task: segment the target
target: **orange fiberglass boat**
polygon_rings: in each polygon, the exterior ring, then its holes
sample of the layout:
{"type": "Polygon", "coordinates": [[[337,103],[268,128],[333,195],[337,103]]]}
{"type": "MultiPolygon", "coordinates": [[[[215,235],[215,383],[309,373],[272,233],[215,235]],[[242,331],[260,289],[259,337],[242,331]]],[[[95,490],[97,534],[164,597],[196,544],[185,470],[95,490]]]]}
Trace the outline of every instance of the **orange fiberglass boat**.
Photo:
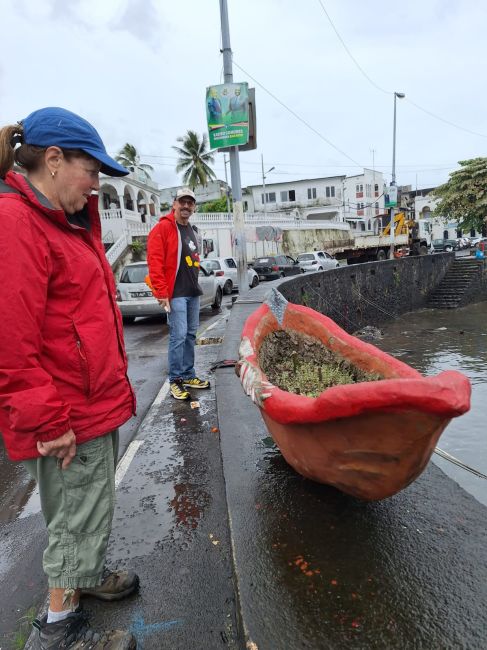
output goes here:
{"type": "Polygon", "coordinates": [[[413,368],[354,336],[348,334],[329,318],[309,308],[287,302],[278,291],[273,290],[268,300],[249,317],[244,325],[237,368],[244,389],[259,408],[268,429],[287,462],[300,474],[315,481],[332,485],[346,493],[365,500],[379,500],[397,493],[417,478],[425,468],[443,431],[451,419],[469,410],[471,389],[468,378],[456,371],[446,371],[431,377],[425,377],[413,368]],[[259,365],[259,349],[266,336],[277,330],[295,331],[317,339],[332,352],[365,372],[380,375],[382,380],[333,386],[326,389],[315,398],[284,391],[270,383],[259,365]]]}

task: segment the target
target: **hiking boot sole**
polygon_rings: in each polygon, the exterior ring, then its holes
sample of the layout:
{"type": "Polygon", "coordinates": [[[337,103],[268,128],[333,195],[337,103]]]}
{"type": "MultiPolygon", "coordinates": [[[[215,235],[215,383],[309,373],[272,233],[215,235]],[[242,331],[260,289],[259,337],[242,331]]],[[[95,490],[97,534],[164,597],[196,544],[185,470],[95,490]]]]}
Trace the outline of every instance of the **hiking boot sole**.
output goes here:
{"type": "Polygon", "coordinates": [[[99,592],[95,590],[85,589],[81,589],[80,594],[81,597],[90,597],[95,598],[99,600],[106,601],[117,601],[126,598],[137,590],[139,586],[139,580],[138,575],[133,584],[128,588],[126,590],[115,593],[99,592]]]}

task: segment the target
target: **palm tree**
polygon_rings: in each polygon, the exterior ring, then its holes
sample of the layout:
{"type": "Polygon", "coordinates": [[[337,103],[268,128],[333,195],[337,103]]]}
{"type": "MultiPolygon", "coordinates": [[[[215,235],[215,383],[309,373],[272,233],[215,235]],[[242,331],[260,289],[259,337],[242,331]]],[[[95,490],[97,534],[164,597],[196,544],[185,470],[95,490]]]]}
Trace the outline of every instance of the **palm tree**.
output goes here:
{"type": "Polygon", "coordinates": [[[216,176],[208,163],[214,163],[214,156],[208,149],[208,139],[205,133],[200,140],[199,135],[194,131],[188,130],[185,136],[176,138],[182,145],[181,147],[175,146],[172,147],[179,155],[176,172],[184,172],[183,177],[183,184],[188,185],[194,190],[197,185],[206,186],[210,180],[216,180],[216,176]]]}
{"type": "Polygon", "coordinates": [[[140,161],[140,156],[134,146],[128,143],[127,142],[114,159],[123,166],[131,171],[139,171],[147,181],[151,178],[149,171],[154,171],[154,169],[151,165],[142,163],[140,161]]]}

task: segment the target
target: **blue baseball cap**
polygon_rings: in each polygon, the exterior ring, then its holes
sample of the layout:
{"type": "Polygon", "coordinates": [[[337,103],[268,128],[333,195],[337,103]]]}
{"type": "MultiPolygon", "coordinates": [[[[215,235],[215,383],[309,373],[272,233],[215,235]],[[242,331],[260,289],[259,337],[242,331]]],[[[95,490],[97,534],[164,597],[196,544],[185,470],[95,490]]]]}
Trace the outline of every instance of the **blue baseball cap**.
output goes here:
{"type": "Polygon", "coordinates": [[[33,112],[21,122],[23,126],[24,136],[23,140],[25,144],[43,147],[56,146],[67,149],[78,149],[93,157],[101,163],[101,171],[110,176],[120,177],[129,174],[129,170],[118,163],[107,154],[105,147],[96,129],[87,121],[71,111],[57,107],[46,107],[33,112]]]}

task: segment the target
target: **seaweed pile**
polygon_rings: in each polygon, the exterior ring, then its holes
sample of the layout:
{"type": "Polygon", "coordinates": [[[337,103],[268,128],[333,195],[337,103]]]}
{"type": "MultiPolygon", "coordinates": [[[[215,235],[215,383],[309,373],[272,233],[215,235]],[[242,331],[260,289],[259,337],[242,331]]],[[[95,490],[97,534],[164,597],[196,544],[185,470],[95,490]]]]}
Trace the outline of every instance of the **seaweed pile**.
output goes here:
{"type": "Polygon", "coordinates": [[[338,385],[381,380],[382,376],[364,371],[330,350],[317,339],[293,330],[278,330],[267,335],[260,346],[259,353],[259,364],[270,382],[281,389],[290,392],[311,397],[316,397],[327,388],[338,385]]]}

